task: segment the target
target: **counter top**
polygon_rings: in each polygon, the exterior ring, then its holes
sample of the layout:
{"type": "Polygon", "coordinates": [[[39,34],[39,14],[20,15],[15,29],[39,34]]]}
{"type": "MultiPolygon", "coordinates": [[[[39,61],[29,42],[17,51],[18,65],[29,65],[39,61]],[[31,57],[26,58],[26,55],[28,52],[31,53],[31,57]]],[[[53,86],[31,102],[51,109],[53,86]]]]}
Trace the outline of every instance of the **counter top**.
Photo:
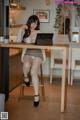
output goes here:
{"type": "Polygon", "coordinates": [[[61,43],[58,44],[58,43],[53,44],[55,45],[47,46],[42,45],[44,46],[39,45],[35,45],[22,43],[0,43],[0,47],[14,48],[20,48],[18,49],[22,48],[26,48],[39,49],[53,49],[53,47],[69,47],[69,44],[61,43]]]}

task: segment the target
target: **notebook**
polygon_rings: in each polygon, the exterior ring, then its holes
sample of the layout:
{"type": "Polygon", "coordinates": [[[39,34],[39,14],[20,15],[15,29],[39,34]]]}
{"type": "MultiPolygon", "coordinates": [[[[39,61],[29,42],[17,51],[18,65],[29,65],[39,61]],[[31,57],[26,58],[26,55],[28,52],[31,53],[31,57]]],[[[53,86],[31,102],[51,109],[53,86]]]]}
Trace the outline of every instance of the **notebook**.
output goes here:
{"type": "Polygon", "coordinates": [[[38,45],[53,45],[53,33],[38,33],[37,35],[35,44],[38,45]]]}

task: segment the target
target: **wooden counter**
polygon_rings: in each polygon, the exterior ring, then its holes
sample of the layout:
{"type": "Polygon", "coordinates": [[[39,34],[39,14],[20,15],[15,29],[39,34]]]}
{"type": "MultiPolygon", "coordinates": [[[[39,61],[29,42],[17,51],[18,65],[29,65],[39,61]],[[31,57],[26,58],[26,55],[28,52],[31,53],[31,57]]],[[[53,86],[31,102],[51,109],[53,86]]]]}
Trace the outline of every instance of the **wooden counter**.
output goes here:
{"type": "Polygon", "coordinates": [[[22,68],[21,57],[21,53],[20,49],[16,49],[18,48],[14,49],[16,48],[10,48],[9,51],[9,91],[11,91],[15,88],[21,83],[22,75],[22,68]]]}
{"type": "Polygon", "coordinates": [[[18,49],[25,48],[39,49],[43,49],[56,50],[54,49],[58,50],[57,49],[62,51],[63,55],[62,59],[63,59],[62,75],[62,79],[61,90],[61,112],[65,112],[64,111],[66,104],[66,86],[65,88],[66,84],[66,61],[67,47],[69,47],[69,44],[56,44],[52,46],[42,46],[27,44],[13,43],[2,43],[1,42],[0,47],[11,48],[20,48],[18,49]]]}
{"type": "Polygon", "coordinates": [[[11,91],[15,88],[20,84],[22,79],[23,79],[22,76],[22,72],[23,74],[22,69],[21,56],[21,54],[19,53],[17,53],[13,52],[15,53],[10,55],[12,56],[9,57],[9,91],[11,91]]]}
{"type": "Polygon", "coordinates": [[[4,47],[13,48],[26,48],[39,49],[50,49],[50,50],[54,48],[52,47],[69,47],[69,44],[66,44],[62,43],[64,44],[60,43],[62,44],[58,43],[60,44],[55,44],[52,46],[48,46],[34,45],[29,44],[15,43],[0,43],[0,47],[4,47]]]}

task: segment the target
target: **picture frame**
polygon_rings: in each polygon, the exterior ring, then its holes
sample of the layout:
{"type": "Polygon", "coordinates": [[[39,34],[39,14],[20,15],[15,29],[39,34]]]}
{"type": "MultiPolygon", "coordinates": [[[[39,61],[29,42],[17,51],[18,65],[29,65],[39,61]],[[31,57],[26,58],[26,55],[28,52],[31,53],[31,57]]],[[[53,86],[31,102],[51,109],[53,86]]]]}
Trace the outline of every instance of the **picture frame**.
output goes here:
{"type": "Polygon", "coordinates": [[[46,10],[37,9],[33,10],[33,14],[37,15],[39,18],[40,22],[47,23],[50,21],[50,10],[46,10]]]}

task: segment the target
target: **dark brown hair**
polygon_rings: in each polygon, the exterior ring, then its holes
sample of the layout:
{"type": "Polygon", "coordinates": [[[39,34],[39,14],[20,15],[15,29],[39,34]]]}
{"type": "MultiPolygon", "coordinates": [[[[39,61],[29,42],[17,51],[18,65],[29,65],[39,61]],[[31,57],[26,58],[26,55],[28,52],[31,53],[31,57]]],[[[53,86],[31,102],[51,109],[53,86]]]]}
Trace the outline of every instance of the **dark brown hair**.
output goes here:
{"type": "Polygon", "coordinates": [[[35,30],[39,30],[40,28],[40,23],[39,18],[35,15],[31,15],[33,16],[30,16],[26,24],[28,27],[28,29],[25,29],[25,32],[23,36],[23,40],[24,42],[24,38],[28,37],[30,35],[31,31],[30,29],[31,23],[33,23],[37,22],[37,28],[36,26],[35,30]]]}

